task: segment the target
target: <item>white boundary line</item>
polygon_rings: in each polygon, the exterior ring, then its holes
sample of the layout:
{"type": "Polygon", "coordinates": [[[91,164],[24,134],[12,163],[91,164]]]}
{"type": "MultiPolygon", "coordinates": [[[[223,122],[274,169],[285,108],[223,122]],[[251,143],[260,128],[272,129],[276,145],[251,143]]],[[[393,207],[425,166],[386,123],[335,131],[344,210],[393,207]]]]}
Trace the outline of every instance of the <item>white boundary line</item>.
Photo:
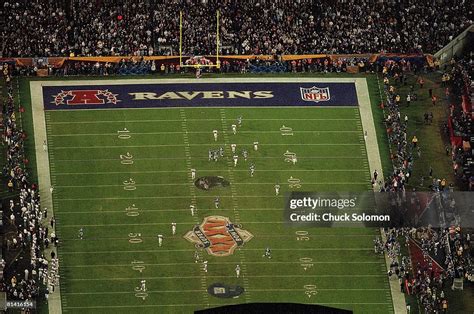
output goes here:
{"type": "MultiPolygon", "coordinates": [[[[32,116],[34,133],[37,171],[38,179],[38,184],[40,188],[41,206],[44,208],[48,208],[48,217],[52,217],[54,214],[52,195],[49,188],[53,185],[51,183],[49,153],[53,153],[48,146],[48,151],[44,153],[43,146],[43,142],[47,141],[45,111],[43,107],[43,95],[41,85],[36,82],[30,82],[30,93],[32,108],[32,116]]],[[[51,314],[61,314],[62,310],[60,284],[55,287],[55,291],[49,295],[48,302],[48,312],[51,314]]],[[[59,251],[57,248],[57,257],[61,256],[59,251]]],[[[49,231],[56,232],[55,228],[51,228],[49,231]]],[[[61,258],[59,264],[61,269],[61,258]]]]}
{"type": "MultiPolygon", "coordinates": [[[[161,304],[139,305],[128,305],[124,306],[120,305],[98,306],[78,306],[64,307],[67,309],[100,309],[107,308],[105,309],[114,308],[143,308],[166,307],[199,307],[203,305],[201,304],[189,303],[191,304],[161,304]]],[[[307,304],[328,305],[372,305],[377,306],[391,304],[384,302],[370,302],[366,303],[356,302],[332,302],[328,303],[324,302],[310,303],[307,304]]],[[[223,306],[223,303],[214,303],[209,306],[223,306]]],[[[230,306],[235,303],[231,303],[230,306]]],[[[240,304],[239,302],[234,304],[240,304]]]]}
{"type": "Polygon", "coordinates": [[[359,100],[359,105],[360,119],[362,123],[363,131],[367,133],[367,139],[365,144],[366,150],[371,176],[374,171],[377,170],[379,174],[379,176],[383,181],[383,171],[381,163],[380,154],[378,146],[376,133],[371,106],[370,96],[368,91],[368,87],[366,79],[361,80],[356,80],[357,97],[359,100]]]}

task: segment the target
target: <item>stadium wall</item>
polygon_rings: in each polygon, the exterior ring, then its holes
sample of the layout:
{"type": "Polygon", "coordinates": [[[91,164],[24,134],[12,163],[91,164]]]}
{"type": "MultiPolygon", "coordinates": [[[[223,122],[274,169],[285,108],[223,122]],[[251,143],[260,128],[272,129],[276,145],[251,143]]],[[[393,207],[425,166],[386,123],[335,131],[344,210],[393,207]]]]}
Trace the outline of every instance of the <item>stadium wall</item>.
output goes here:
{"type": "Polygon", "coordinates": [[[454,57],[460,57],[473,51],[474,51],[474,25],[472,25],[464,31],[449,43],[435,54],[434,57],[440,61],[440,66],[443,68],[454,57]]]}
{"type": "MultiPolygon", "coordinates": [[[[341,59],[364,59],[371,63],[378,62],[384,62],[387,60],[397,60],[404,59],[412,62],[432,64],[433,56],[426,54],[399,54],[391,53],[389,54],[382,53],[378,54],[343,54],[339,55],[329,54],[293,55],[272,56],[274,55],[232,55],[218,56],[221,63],[225,60],[230,61],[262,60],[267,61],[290,61],[308,59],[321,59],[330,58],[333,62],[341,59]]],[[[179,56],[108,56],[86,57],[79,57],[74,56],[70,57],[52,57],[30,58],[0,58],[0,63],[10,63],[20,67],[25,67],[34,66],[39,63],[45,65],[49,65],[56,68],[60,68],[69,62],[87,62],[118,63],[122,61],[135,62],[144,61],[157,61],[166,64],[172,63],[179,64],[179,56]]],[[[217,59],[215,55],[206,55],[205,58],[210,60],[215,63],[217,59]]],[[[192,56],[182,56],[187,59],[192,56]]]]}

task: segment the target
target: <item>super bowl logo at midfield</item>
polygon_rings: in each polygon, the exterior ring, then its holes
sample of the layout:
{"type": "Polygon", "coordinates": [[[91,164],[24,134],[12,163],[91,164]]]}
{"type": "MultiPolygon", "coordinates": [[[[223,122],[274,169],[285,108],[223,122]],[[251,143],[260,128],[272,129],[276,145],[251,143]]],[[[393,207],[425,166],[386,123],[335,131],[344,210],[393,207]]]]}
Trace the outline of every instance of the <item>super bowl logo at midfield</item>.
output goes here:
{"type": "Polygon", "coordinates": [[[194,226],[193,230],[188,232],[184,236],[184,238],[194,244],[199,248],[205,248],[209,255],[218,256],[227,256],[233,254],[234,250],[252,239],[253,235],[249,232],[243,229],[242,226],[238,225],[232,223],[229,218],[222,216],[209,216],[204,218],[203,222],[199,225],[194,226]]]}

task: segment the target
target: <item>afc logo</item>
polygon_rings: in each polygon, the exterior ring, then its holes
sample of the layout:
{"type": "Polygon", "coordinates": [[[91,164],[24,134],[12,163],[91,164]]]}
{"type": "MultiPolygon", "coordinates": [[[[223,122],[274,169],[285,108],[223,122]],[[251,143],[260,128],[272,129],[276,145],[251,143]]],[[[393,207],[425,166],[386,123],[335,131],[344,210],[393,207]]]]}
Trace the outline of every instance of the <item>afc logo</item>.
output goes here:
{"type": "Polygon", "coordinates": [[[300,87],[301,96],[302,100],[307,101],[315,102],[328,101],[330,100],[330,94],[329,87],[321,88],[319,88],[315,86],[314,86],[310,88],[302,88],[300,87]]]}
{"type": "Polygon", "coordinates": [[[53,103],[58,106],[59,105],[90,105],[113,104],[117,104],[119,101],[116,96],[119,94],[114,94],[108,90],[71,90],[67,91],[63,91],[55,96],[53,95],[54,99],[53,103]]]}

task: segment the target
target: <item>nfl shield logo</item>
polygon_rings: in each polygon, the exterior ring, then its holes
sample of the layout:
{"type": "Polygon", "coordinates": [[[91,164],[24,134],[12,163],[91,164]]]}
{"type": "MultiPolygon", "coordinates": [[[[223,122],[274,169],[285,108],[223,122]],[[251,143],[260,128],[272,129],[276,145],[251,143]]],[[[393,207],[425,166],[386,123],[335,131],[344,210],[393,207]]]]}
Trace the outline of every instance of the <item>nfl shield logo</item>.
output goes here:
{"type": "Polygon", "coordinates": [[[302,100],[307,101],[318,102],[323,101],[328,101],[330,100],[330,96],[329,87],[323,88],[319,88],[314,86],[310,88],[300,88],[302,100]]]}

